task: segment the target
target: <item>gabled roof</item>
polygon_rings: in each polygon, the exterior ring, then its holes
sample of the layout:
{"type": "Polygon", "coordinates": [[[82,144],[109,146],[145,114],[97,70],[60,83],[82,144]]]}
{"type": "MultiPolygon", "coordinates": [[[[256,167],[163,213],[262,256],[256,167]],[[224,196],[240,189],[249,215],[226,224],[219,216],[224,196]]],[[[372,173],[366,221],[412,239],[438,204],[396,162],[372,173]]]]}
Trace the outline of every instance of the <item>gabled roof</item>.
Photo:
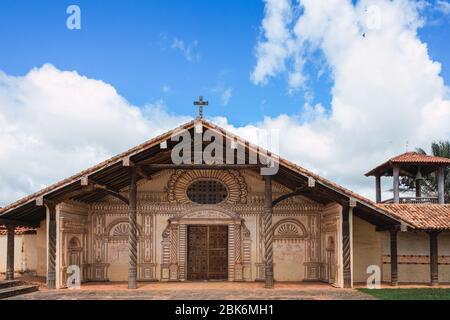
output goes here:
{"type": "Polygon", "coordinates": [[[404,166],[406,170],[408,166],[412,166],[416,167],[418,166],[425,167],[429,167],[430,169],[426,171],[432,170],[438,166],[450,166],[450,158],[438,157],[436,156],[426,155],[416,152],[406,152],[392,158],[380,165],[365,174],[367,176],[382,175],[386,173],[393,168],[394,165],[404,166]]]}
{"type": "MultiPolygon", "coordinates": [[[[256,150],[256,146],[212,123],[203,119],[198,119],[189,122],[141,144],[94,166],[8,205],[0,210],[0,219],[13,219],[17,221],[38,221],[45,218],[45,208],[36,206],[36,200],[41,197],[51,200],[60,196],[81,188],[81,179],[88,177],[94,181],[110,186],[116,190],[121,190],[130,184],[127,168],[123,166],[123,160],[127,159],[136,164],[145,160],[151,159],[156,163],[170,163],[170,156],[168,152],[160,148],[160,142],[168,142],[168,149],[170,149],[170,138],[181,130],[193,130],[199,120],[204,128],[215,130],[226,137],[235,139],[249,150],[256,150]]],[[[311,178],[315,180],[316,186],[313,193],[307,195],[311,197],[324,197],[348,206],[350,199],[356,200],[356,211],[369,221],[375,223],[396,224],[401,222],[407,225],[412,225],[410,221],[394,215],[389,211],[377,205],[370,200],[350,190],[345,188],[283,158],[279,157],[280,170],[275,177],[282,183],[293,189],[311,178]]],[[[79,197],[73,199],[85,202],[95,202],[106,195],[99,192],[79,197]]],[[[264,150],[258,147],[257,152],[264,154],[264,150]]],[[[156,172],[150,171],[146,173],[150,175],[156,172]]]]}
{"type": "Polygon", "coordinates": [[[449,229],[450,225],[450,204],[376,204],[381,208],[390,212],[400,219],[408,221],[417,229],[440,230],[449,229]]]}

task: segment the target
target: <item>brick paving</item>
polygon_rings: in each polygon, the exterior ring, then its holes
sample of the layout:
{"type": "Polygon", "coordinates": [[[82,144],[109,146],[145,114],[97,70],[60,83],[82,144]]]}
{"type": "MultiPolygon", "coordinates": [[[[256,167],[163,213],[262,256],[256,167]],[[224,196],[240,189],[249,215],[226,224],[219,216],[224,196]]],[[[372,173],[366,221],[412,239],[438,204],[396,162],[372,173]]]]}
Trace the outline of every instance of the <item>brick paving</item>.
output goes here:
{"type": "Polygon", "coordinates": [[[373,297],[353,289],[344,289],[336,288],[320,283],[310,283],[306,284],[290,283],[276,284],[274,289],[265,289],[263,283],[259,283],[199,282],[184,282],[182,283],[140,283],[137,290],[127,290],[127,283],[91,283],[83,284],[80,290],[72,289],[48,290],[44,288],[37,292],[9,298],[13,300],[134,300],[225,300],[264,300],[268,299],[279,300],[362,300],[373,299],[373,297]]]}

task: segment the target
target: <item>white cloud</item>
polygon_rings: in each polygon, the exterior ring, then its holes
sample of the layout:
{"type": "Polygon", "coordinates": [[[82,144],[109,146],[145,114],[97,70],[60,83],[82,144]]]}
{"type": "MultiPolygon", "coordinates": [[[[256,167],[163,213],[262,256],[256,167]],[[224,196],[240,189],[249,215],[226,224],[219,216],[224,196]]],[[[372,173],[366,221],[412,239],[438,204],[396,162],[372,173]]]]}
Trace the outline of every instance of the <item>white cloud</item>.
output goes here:
{"type": "Polygon", "coordinates": [[[448,90],[440,74],[441,66],[429,57],[426,44],[417,37],[417,30],[424,21],[419,15],[416,3],[407,1],[365,0],[353,5],[351,1],[333,0],[322,1],[312,0],[301,0],[298,7],[290,8],[284,0],[271,0],[266,2],[266,15],[263,20],[263,30],[267,29],[268,21],[276,20],[276,36],[266,35],[265,40],[257,44],[257,60],[252,79],[255,83],[262,83],[267,79],[284,72],[306,77],[301,69],[288,63],[299,59],[307,61],[312,50],[320,51],[326,59],[333,81],[331,111],[326,114],[321,107],[309,108],[306,116],[289,117],[282,115],[273,119],[266,119],[256,126],[260,128],[279,128],[283,130],[281,148],[281,154],[308,168],[312,168],[334,180],[363,193],[372,196],[372,181],[362,176],[368,170],[389,157],[405,151],[405,144],[407,140],[412,148],[419,146],[426,148],[433,139],[450,139],[450,102],[447,94],[448,90]],[[292,10],[299,10],[301,5],[302,13],[295,21],[291,22],[292,10]],[[372,13],[379,11],[378,24],[373,24],[374,17],[368,17],[368,12],[372,13]],[[366,10],[370,6],[376,6],[379,10],[366,10]],[[262,55],[259,48],[266,48],[262,55]]]}
{"type": "Polygon", "coordinates": [[[186,44],[183,40],[176,38],[174,38],[172,42],[171,47],[172,49],[176,49],[180,51],[184,57],[188,62],[198,62],[200,59],[200,55],[197,50],[198,45],[198,41],[196,41],[196,40],[189,44],[186,44]]]}
{"type": "MultiPolygon", "coordinates": [[[[262,28],[264,39],[258,42],[256,49],[257,63],[251,75],[252,81],[256,84],[263,84],[267,82],[269,77],[273,76],[277,73],[285,70],[285,60],[289,54],[289,44],[291,41],[291,35],[288,28],[292,18],[292,10],[290,0],[265,0],[265,16],[262,22],[262,28]]],[[[294,77],[293,81],[297,82],[297,77],[294,77]]]]}
{"type": "Polygon", "coordinates": [[[222,105],[226,107],[229,103],[233,95],[233,88],[229,87],[226,87],[222,85],[219,85],[217,86],[211,90],[212,93],[217,94],[218,94],[222,105]]]}
{"type": "Polygon", "coordinates": [[[110,85],[104,82],[87,78],[75,72],[61,71],[48,64],[32,70],[24,76],[13,76],[0,72],[0,165],[0,207],[21,197],[97,163],[189,120],[190,118],[170,115],[166,111],[162,100],[139,108],[130,104],[110,85]]]}
{"type": "Polygon", "coordinates": [[[438,10],[446,15],[450,15],[450,2],[443,0],[438,0],[436,3],[436,7],[438,10]]]}

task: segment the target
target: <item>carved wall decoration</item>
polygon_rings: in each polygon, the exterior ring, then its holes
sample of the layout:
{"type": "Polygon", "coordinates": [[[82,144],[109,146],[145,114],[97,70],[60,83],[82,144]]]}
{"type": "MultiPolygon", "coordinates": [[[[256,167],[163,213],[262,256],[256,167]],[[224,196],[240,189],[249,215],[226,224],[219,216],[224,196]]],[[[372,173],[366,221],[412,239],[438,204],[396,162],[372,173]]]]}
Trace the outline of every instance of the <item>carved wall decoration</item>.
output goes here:
{"type": "Polygon", "coordinates": [[[225,201],[226,203],[243,204],[247,203],[247,193],[248,195],[247,186],[245,180],[238,170],[176,170],[170,178],[167,186],[168,194],[168,201],[171,203],[182,203],[187,204],[192,202],[187,195],[186,190],[193,181],[209,179],[218,181],[224,184],[228,192],[228,196],[225,201]]]}
{"type": "MultiPolygon", "coordinates": [[[[397,263],[400,264],[425,265],[429,265],[430,263],[430,259],[429,255],[397,255],[397,263]]],[[[446,255],[440,255],[442,256],[438,256],[438,264],[441,265],[450,265],[450,256],[446,255]]],[[[382,260],[384,265],[385,264],[390,264],[391,262],[391,256],[389,255],[383,255],[382,260]]]]}
{"type": "Polygon", "coordinates": [[[336,279],[335,280],[336,272],[335,247],[336,245],[335,240],[333,236],[328,236],[327,238],[326,253],[326,263],[325,261],[326,269],[326,277],[325,279],[330,283],[334,283],[336,279]]]}
{"type": "Polygon", "coordinates": [[[243,224],[243,220],[236,214],[226,210],[212,206],[197,207],[195,210],[190,210],[181,215],[168,220],[168,224],[162,233],[161,252],[161,281],[171,281],[175,280],[182,281],[186,280],[187,242],[187,225],[228,225],[228,281],[246,281],[251,280],[251,237],[249,229],[243,224]]]}
{"type": "Polygon", "coordinates": [[[242,251],[242,270],[243,268],[242,275],[243,279],[251,279],[252,276],[251,271],[251,237],[249,229],[247,227],[243,221],[241,225],[242,251]]]}
{"type": "Polygon", "coordinates": [[[67,278],[67,267],[72,264],[80,266],[81,281],[85,281],[89,279],[88,256],[88,250],[83,250],[83,248],[87,248],[87,240],[89,229],[88,222],[88,218],[85,205],[80,205],[77,203],[73,202],[71,203],[65,203],[59,206],[59,237],[57,253],[59,257],[58,273],[57,278],[57,286],[61,288],[66,286],[67,278]]]}
{"type": "Polygon", "coordinates": [[[338,205],[330,205],[321,215],[321,237],[320,239],[322,244],[321,253],[321,261],[323,261],[320,279],[331,284],[335,284],[336,286],[339,280],[338,255],[339,250],[338,245],[339,242],[338,237],[340,225],[339,220],[340,210],[338,205]]]}
{"type": "MultiPolygon", "coordinates": [[[[262,222],[261,217],[264,210],[264,196],[261,186],[255,183],[263,183],[259,174],[242,170],[165,170],[162,179],[142,182],[142,188],[138,193],[138,280],[184,281],[187,276],[187,242],[189,225],[226,225],[228,230],[227,249],[228,280],[233,281],[264,280],[264,247],[262,222]],[[228,195],[225,201],[218,204],[199,204],[191,202],[186,194],[186,189],[191,183],[202,179],[219,181],[226,187],[228,195]],[[253,192],[248,195],[248,187],[253,192]]],[[[275,224],[273,225],[274,239],[281,251],[280,263],[284,260],[295,261],[286,267],[290,270],[300,267],[302,280],[313,279],[334,282],[332,274],[337,275],[339,270],[338,265],[339,227],[339,217],[326,207],[303,197],[293,197],[274,207],[273,214],[275,224]],[[327,246],[327,240],[330,236],[334,237],[334,245],[327,246]]],[[[67,232],[67,238],[61,238],[61,244],[66,251],[72,236],[78,236],[83,246],[82,259],[88,272],[82,278],[95,281],[114,280],[119,271],[126,270],[125,266],[128,262],[128,206],[113,198],[104,197],[101,201],[79,208],[74,204],[80,214],[85,215],[85,220],[67,219],[61,225],[67,232]],[[120,268],[113,264],[121,264],[120,268]]],[[[290,191],[287,187],[274,183],[274,197],[290,191]]],[[[61,265],[68,265],[70,258],[69,250],[61,256],[61,265]]]]}
{"type": "Polygon", "coordinates": [[[273,228],[274,236],[274,240],[298,240],[305,239],[308,235],[307,231],[303,224],[298,221],[294,219],[284,219],[275,224],[273,228]]]}
{"type": "Polygon", "coordinates": [[[121,224],[117,224],[113,229],[111,233],[112,236],[117,237],[127,237],[129,234],[130,228],[128,223],[119,223],[121,224]]]}

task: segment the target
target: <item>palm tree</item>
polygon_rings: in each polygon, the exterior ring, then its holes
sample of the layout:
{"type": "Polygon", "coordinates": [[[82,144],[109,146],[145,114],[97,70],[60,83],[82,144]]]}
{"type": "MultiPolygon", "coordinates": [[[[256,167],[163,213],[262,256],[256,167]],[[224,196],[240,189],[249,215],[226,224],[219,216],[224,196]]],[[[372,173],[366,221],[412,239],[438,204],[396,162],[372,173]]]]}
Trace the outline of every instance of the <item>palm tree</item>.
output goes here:
{"type": "MultiPolygon", "coordinates": [[[[425,176],[422,182],[422,194],[425,196],[436,196],[438,191],[436,173],[432,173],[425,176]]],[[[450,158],[450,141],[438,141],[432,143],[431,146],[432,156],[450,158]]],[[[445,201],[446,203],[450,202],[450,170],[448,167],[444,173],[445,179],[444,192],[445,190],[445,201]]],[[[404,191],[412,191],[414,188],[414,178],[404,177],[401,180],[401,185],[404,191]]],[[[416,152],[426,155],[426,151],[421,148],[417,148],[416,152]]]]}

